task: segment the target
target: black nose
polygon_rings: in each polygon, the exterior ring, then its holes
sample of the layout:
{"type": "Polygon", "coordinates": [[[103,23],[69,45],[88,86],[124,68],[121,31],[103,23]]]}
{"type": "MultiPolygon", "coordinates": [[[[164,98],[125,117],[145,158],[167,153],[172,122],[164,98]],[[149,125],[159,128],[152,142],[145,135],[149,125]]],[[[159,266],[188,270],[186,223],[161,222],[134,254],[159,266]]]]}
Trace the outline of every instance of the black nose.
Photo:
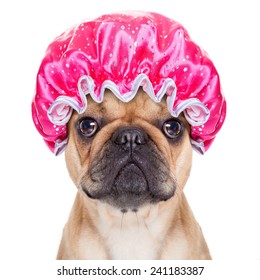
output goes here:
{"type": "Polygon", "coordinates": [[[123,127],[116,131],[113,136],[114,143],[118,145],[121,145],[129,149],[135,149],[137,146],[145,144],[147,141],[148,137],[144,130],[138,127],[123,127]]]}

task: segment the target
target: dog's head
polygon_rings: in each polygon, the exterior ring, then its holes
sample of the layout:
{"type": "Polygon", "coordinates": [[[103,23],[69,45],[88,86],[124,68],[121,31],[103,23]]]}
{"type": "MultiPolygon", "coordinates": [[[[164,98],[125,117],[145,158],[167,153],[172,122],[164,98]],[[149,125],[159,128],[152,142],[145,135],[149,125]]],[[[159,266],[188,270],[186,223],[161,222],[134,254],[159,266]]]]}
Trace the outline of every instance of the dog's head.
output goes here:
{"type": "Polygon", "coordinates": [[[103,103],[99,104],[89,98],[87,111],[80,115],[75,112],[69,123],[69,141],[66,150],[66,161],[69,172],[74,182],[78,187],[88,198],[110,204],[123,212],[130,211],[137,211],[142,206],[168,200],[175,194],[176,189],[184,186],[190,172],[192,152],[189,135],[189,126],[184,117],[174,118],[168,112],[165,100],[157,104],[140,89],[135,98],[130,103],[123,103],[111,93],[106,92],[103,103]]]}

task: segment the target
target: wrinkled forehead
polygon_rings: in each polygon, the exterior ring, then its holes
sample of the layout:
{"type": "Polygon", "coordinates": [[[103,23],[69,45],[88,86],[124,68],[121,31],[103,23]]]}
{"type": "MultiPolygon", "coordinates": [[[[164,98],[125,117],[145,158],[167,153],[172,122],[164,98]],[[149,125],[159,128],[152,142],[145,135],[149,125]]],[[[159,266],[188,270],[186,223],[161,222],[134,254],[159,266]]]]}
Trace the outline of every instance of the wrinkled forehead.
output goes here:
{"type": "Polygon", "coordinates": [[[81,115],[74,111],[75,118],[80,118],[85,116],[97,118],[105,118],[110,120],[121,119],[125,119],[138,118],[153,122],[153,120],[170,118],[171,116],[167,108],[166,101],[166,96],[159,102],[154,101],[140,88],[134,99],[127,103],[120,100],[109,90],[105,92],[103,101],[100,103],[95,102],[89,95],[87,98],[87,109],[81,115]]]}

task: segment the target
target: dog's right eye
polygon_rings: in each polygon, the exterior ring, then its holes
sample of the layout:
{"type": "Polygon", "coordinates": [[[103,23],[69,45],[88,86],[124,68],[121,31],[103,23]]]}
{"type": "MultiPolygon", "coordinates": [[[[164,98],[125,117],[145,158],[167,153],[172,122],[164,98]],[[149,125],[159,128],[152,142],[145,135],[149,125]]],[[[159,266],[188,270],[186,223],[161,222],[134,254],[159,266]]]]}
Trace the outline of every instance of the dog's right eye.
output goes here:
{"type": "Polygon", "coordinates": [[[181,134],[183,130],[183,127],[181,122],[179,121],[181,120],[176,119],[172,118],[174,119],[166,120],[168,121],[164,122],[162,129],[164,133],[168,138],[173,139],[178,139],[181,134]]]}
{"type": "Polygon", "coordinates": [[[85,137],[91,137],[96,133],[98,129],[98,125],[96,121],[94,119],[90,118],[84,118],[79,121],[79,130],[81,134],[85,137]]]}

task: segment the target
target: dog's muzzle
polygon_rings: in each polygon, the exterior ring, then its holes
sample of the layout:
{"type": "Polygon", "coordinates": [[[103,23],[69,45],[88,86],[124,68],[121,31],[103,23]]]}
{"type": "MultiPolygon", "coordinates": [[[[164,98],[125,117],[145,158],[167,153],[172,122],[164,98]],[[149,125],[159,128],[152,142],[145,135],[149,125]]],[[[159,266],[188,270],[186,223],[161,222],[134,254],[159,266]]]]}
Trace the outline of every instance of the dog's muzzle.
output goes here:
{"type": "Polygon", "coordinates": [[[160,154],[154,143],[143,129],[138,127],[123,127],[116,130],[110,139],[103,148],[100,154],[91,165],[89,172],[89,177],[91,180],[91,185],[82,181],[81,186],[83,190],[90,198],[99,199],[118,208],[123,212],[130,210],[135,212],[143,205],[150,203],[154,203],[168,199],[173,196],[176,188],[175,178],[171,178],[168,165],[166,161],[160,154]]]}

